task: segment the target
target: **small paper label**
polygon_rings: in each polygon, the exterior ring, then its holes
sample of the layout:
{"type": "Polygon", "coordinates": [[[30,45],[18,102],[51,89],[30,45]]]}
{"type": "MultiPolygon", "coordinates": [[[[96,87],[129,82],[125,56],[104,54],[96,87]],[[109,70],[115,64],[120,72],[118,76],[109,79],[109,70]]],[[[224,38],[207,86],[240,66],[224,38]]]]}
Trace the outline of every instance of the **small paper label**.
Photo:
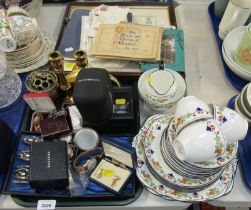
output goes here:
{"type": "Polygon", "coordinates": [[[67,68],[71,68],[72,69],[75,65],[75,63],[65,63],[65,67],[67,68]]]}
{"type": "Polygon", "coordinates": [[[37,206],[37,210],[48,210],[55,209],[56,204],[56,200],[39,200],[37,206]]]}
{"type": "Polygon", "coordinates": [[[109,177],[113,176],[113,171],[108,169],[102,169],[102,175],[106,177],[109,177]]]}
{"type": "Polygon", "coordinates": [[[68,47],[70,48],[65,48],[65,52],[70,52],[74,50],[72,47],[68,47]]]}
{"type": "Polygon", "coordinates": [[[74,66],[75,66],[75,63],[70,61],[65,61],[64,64],[64,71],[69,72],[71,72],[72,71],[74,66]]]}
{"type": "Polygon", "coordinates": [[[126,103],[126,99],[116,99],[115,102],[116,105],[125,105],[126,103]]]}
{"type": "Polygon", "coordinates": [[[147,81],[150,85],[151,84],[153,79],[151,78],[153,77],[149,76],[147,77],[147,81]]]}

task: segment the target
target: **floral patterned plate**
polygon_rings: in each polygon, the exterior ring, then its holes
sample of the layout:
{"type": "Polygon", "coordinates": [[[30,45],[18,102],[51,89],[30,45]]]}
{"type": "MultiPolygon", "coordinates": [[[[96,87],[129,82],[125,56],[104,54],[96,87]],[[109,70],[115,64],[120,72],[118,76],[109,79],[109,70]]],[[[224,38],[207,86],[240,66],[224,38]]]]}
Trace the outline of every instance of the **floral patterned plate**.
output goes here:
{"type": "Polygon", "coordinates": [[[134,138],[133,145],[136,149],[137,157],[137,175],[142,184],[146,186],[150,189],[159,194],[165,196],[164,198],[190,202],[209,201],[220,197],[230,192],[233,186],[233,177],[235,174],[237,166],[237,160],[235,157],[232,162],[225,166],[225,169],[221,177],[213,184],[209,187],[201,191],[190,193],[180,192],[167,187],[158,181],[151,173],[147,167],[145,163],[144,146],[144,141],[146,136],[147,128],[151,126],[156,120],[152,117],[146,121],[145,125],[142,128],[144,129],[139,131],[138,135],[134,138]]]}
{"type": "Polygon", "coordinates": [[[144,152],[143,147],[144,149],[144,139],[140,137],[144,137],[147,130],[153,123],[162,119],[162,118],[167,115],[154,115],[148,119],[142,127],[138,135],[134,137],[133,143],[133,147],[135,147],[137,156],[137,167],[136,171],[137,176],[139,179],[143,184],[145,186],[151,189],[161,196],[166,196],[165,192],[167,191],[166,187],[155,178],[150,172],[148,168],[145,163],[145,159],[144,152]]]}
{"type": "MultiPolygon", "coordinates": [[[[211,161],[203,162],[199,162],[195,163],[189,162],[188,164],[201,168],[208,169],[212,169],[221,167],[225,165],[231,161],[236,155],[238,150],[238,142],[236,142],[236,143],[228,145],[227,146],[226,151],[223,155],[216,159],[211,161]]],[[[174,125],[174,121],[172,120],[168,128],[168,138],[171,144],[175,141],[176,135],[175,127],[174,125]]]]}
{"type": "Polygon", "coordinates": [[[198,179],[194,179],[182,176],[171,169],[171,167],[167,164],[166,163],[161,153],[160,146],[162,134],[165,129],[169,124],[170,120],[170,118],[164,118],[159,122],[154,122],[147,132],[144,145],[145,147],[145,152],[146,158],[151,167],[159,177],[164,178],[164,180],[176,187],[187,188],[187,189],[196,188],[203,188],[201,187],[206,186],[210,183],[211,183],[216,180],[218,176],[217,174],[212,176],[198,179]]]}

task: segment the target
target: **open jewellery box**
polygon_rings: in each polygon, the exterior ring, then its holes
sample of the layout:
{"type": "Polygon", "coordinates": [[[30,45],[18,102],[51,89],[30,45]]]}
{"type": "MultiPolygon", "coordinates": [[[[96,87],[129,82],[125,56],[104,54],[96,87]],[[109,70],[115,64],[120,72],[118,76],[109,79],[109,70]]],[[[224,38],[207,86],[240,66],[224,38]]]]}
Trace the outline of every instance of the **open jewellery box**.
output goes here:
{"type": "Polygon", "coordinates": [[[123,189],[126,185],[131,176],[134,174],[135,168],[135,162],[136,158],[134,150],[130,150],[125,147],[120,146],[112,142],[102,139],[101,143],[103,148],[104,153],[104,157],[99,163],[96,168],[91,175],[90,178],[94,181],[105,187],[109,190],[119,195],[123,189]]]}

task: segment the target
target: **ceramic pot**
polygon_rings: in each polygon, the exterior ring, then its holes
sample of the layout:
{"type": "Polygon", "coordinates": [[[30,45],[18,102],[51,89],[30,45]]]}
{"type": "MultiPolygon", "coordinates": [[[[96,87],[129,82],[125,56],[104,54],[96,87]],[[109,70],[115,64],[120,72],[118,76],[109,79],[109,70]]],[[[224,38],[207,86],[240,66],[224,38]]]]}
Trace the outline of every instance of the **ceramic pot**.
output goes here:
{"type": "Polygon", "coordinates": [[[218,18],[222,18],[223,15],[228,4],[229,0],[215,0],[214,12],[215,14],[218,18]]]}
{"type": "Polygon", "coordinates": [[[167,69],[161,70],[155,68],[147,71],[143,73],[140,77],[138,81],[138,92],[144,103],[148,109],[153,111],[153,114],[160,113],[165,113],[169,112],[175,107],[177,103],[184,95],[186,91],[186,85],[184,80],[182,76],[178,73],[172,70],[167,69]],[[168,85],[164,84],[156,84],[159,82],[163,83],[164,81],[168,83],[168,85]],[[152,84],[150,85],[148,80],[152,80],[152,84]],[[167,78],[160,79],[160,76],[163,76],[167,78]],[[155,81],[158,77],[160,80],[155,81]],[[151,77],[151,75],[154,76],[155,77],[151,77]]]}
{"type": "Polygon", "coordinates": [[[230,0],[225,11],[220,23],[219,28],[218,34],[221,39],[224,39],[229,32],[233,29],[237,27],[245,24],[250,15],[251,9],[251,1],[249,0],[241,0],[243,1],[235,0],[230,0]]]}

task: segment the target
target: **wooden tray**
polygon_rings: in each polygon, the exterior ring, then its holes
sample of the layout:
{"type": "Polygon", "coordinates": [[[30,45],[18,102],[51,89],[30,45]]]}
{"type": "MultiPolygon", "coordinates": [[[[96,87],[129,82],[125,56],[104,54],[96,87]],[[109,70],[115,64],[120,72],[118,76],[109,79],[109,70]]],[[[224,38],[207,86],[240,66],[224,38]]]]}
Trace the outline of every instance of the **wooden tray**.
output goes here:
{"type": "MultiPolygon", "coordinates": [[[[71,2],[69,3],[68,3],[65,11],[64,18],[63,18],[59,34],[55,49],[58,49],[58,47],[60,43],[65,29],[67,25],[71,18],[72,13],[76,10],[89,10],[102,4],[109,5],[118,5],[124,7],[135,7],[139,6],[143,9],[144,8],[152,8],[153,10],[159,8],[168,9],[170,24],[177,27],[176,20],[174,9],[174,5],[170,3],[150,2],[71,2]]],[[[118,71],[116,72],[110,72],[115,76],[120,76],[139,77],[141,74],[141,72],[132,72],[129,71],[125,72],[118,71]]]]}

